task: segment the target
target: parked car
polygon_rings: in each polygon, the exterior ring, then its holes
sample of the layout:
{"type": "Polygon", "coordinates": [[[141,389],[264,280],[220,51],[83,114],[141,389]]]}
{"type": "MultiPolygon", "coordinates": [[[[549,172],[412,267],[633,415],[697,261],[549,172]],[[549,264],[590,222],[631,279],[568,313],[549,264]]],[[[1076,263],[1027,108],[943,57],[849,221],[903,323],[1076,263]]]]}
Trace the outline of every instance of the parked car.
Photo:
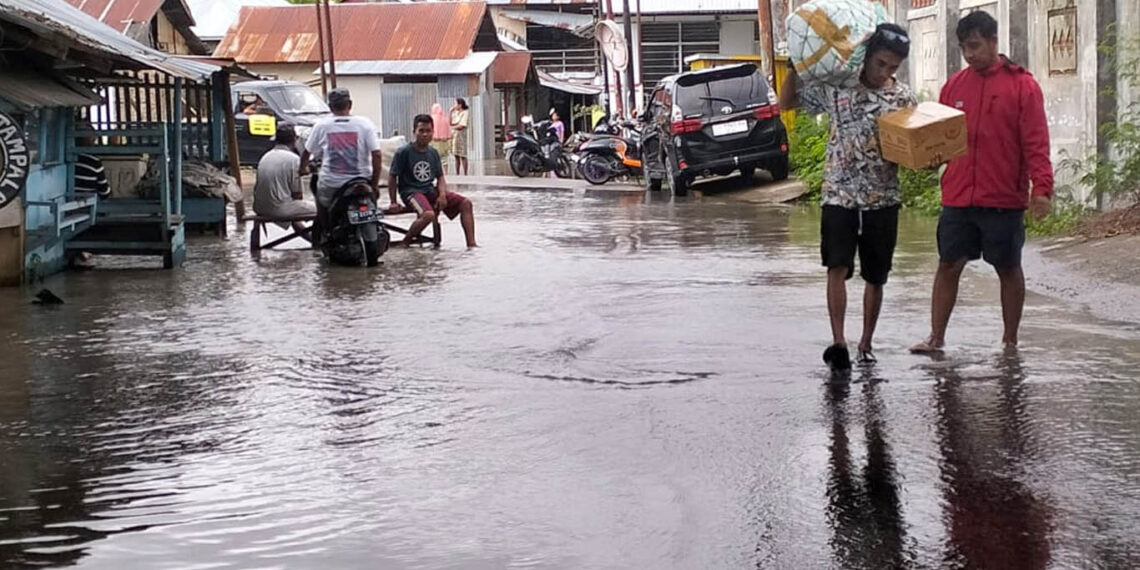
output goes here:
{"type": "Polygon", "coordinates": [[[675,195],[685,195],[692,181],[699,176],[725,175],[738,169],[745,179],[750,179],[757,168],[768,170],[774,179],[781,180],[788,176],[788,136],[780,119],[777,96],[754,64],[742,64],[684,73],[664,78],[653,91],[648,107],[642,118],[644,123],[642,138],[646,182],[651,190],[659,190],[666,179],[675,195]]]}
{"type": "Polygon", "coordinates": [[[235,116],[235,128],[238,142],[239,162],[244,165],[256,165],[263,154],[274,146],[270,135],[258,132],[258,122],[268,117],[277,123],[286,122],[294,125],[298,140],[298,151],[302,148],[314,124],[320,119],[332,114],[327,105],[317,93],[305,84],[289,81],[247,81],[231,85],[231,93],[235,116]],[[251,131],[251,119],[254,125],[251,131]]]}

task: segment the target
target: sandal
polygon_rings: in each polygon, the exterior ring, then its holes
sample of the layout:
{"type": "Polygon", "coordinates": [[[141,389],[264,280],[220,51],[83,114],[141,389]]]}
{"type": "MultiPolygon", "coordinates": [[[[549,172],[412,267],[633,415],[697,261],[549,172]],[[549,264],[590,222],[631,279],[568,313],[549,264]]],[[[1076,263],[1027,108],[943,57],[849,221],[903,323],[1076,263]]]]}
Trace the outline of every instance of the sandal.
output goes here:
{"type": "Polygon", "coordinates": [[[823,359],[825,363],[829,365],[832,370],[837,371],[843,371],[851,369],[850,353],[846,345],[835,344],[828,347],[823,354],[823,359]]]}
{"type": "Polygon", "coordinates": [[[871,350],[858,349],[857,363],[865,365],[869,365],[877,363],[877,358],[871,350]]]}

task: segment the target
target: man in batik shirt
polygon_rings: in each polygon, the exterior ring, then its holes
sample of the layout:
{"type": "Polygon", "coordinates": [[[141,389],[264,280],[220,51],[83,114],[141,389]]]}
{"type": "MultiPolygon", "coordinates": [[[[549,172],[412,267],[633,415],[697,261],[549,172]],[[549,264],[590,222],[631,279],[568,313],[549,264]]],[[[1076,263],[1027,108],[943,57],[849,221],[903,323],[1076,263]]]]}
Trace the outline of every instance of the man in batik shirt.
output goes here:
{"type": "Polygon", "coordinates": [[[906,31],[894,24],[881,24],[866,42],[865,60],[859,83],[852,87],[844,88],[818,83],[803,87],[794,71],[790,73],[781,95],[781,106],[787,108],[801,106],[809,113],[825,113],[829,116],[830,130],[822,191],[821,240],[822,264],[828,268],[827,295],[833,341],[824,353],[824,361],[835,370],[849,370],[851,361],[844,330],[847,302],[846,281],[853,276],[856,252],[860,262],[860,275],[865,282],[863,332],[858,347],[859,361],[865,363],[875,362],[872,343],[896,243],[900,198],[897,166],[882,158],[877,122],[881,115],[917,104],[910,88],[893,77],[909,54],[910,42],[906,31]]]}

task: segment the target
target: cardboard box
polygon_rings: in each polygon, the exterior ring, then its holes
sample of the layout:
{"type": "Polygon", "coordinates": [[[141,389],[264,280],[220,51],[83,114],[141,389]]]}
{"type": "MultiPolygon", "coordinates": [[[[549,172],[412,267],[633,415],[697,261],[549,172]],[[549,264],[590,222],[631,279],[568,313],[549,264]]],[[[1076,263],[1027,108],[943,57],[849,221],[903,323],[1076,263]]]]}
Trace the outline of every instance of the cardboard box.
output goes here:
{"type": "Polygon", "coordinates": [[[966,113],[935,102],[924,102],[915,107],[900,110],[881,116],[878,120],[882,156],[887,160],[912,169],[928,168],[940,157],[942,163],[968,153],[966,113]]]}

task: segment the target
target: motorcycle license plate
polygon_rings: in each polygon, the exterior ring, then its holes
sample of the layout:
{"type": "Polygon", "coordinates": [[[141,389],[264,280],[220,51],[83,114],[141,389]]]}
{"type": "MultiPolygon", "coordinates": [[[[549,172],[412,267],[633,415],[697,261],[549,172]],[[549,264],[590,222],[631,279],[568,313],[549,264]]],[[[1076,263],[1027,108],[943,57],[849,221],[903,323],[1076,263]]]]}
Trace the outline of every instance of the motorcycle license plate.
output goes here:
{"type": "Polygon", "coordinates": [[[517,141],[509,141],[504,144],[504,150],[510,150],[516,147],[517,145],[517,141]]]}
{"type": "Polygon", "coordinates": [[[712,134],[717,137],[746,132],[748,129],[747,121],[744,120],[730,122],[717,124],[712,125],[712,134]]]}
{"type": "Polygon", "coordinates": [[[378,210],[372,209],[366,210],[347,210],[347,218],[350,224],[356,225],[366,223],[379,221],[380,217],[380,214],[378,210]]]}

